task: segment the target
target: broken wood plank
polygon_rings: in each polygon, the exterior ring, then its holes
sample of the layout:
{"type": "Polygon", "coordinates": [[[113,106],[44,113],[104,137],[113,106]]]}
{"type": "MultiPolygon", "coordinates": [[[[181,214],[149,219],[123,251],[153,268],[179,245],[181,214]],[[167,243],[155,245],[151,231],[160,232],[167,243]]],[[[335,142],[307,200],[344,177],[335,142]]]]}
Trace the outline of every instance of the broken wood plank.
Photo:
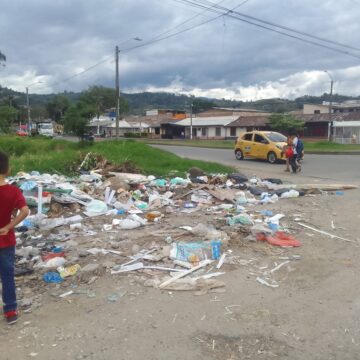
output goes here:
{"type": "Polygon", "coordinates": [[[221,201],[225,201],[225,200],[230,202],[233,203],[235,202],[236,191],[231,189],[211,189],[211,187],[209,186],[204,190],[217,199],[221,201]]]}

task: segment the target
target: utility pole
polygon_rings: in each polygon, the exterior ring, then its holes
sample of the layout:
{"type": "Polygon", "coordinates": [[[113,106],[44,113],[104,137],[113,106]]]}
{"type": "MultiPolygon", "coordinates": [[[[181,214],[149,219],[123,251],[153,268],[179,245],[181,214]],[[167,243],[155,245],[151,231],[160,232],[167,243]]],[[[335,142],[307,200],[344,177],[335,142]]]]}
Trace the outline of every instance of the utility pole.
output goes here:
{"type": "Polygon", "coordinates": [[[29,96],[28,87],[26,87],[26,96],[27,112],[28,127],[28,131],[30,135],[31,129],[31,122],[30,111],[29,100],[29,96]]]}
{"type": "Polygon", "coordinates": [[[332,104],[333,86],[333,80],[331,77],[330,99],[329,104],[329,139],[327,140],[331,141],[333,137],[332,131],[333,127],[332,116],[332,104]]]}
{"type": "Polygon", "coordinates": [[[193,137],[193,121],[192,123],[193,117],[193,103],[191,103],[190,106],[190,138],[192,141],[193,137]]]}
{"type": "Polygon", "coordinates": [[[332,119],[332,106],[333,88],[333,78],[330,73],[326,70],[323,71],[329,76],[330,80],[330,95],[328,113],[329,111],[329,116],[328,135],[328,141],[331,141],[332,139],[332,130],[333,126],[332,119]]]}
{"type": "Polygon", "coordinates": [[[116,99],[116,139],[120,138],[119,137],[119,116],[120,108],[119,110],[120,100],[120,94],[119,75],[119,48],[117,45],[115,48],[115,72],[116,70],[115,79],[116,99]]]}

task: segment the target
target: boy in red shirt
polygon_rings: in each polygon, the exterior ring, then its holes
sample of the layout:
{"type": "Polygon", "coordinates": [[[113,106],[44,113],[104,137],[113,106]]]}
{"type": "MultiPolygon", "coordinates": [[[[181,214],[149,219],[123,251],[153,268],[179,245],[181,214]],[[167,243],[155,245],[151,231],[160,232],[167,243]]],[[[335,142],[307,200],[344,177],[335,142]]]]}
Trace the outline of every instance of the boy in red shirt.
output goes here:
{"type": "Polygon", "coordinates": [[[6,321],[10,324],[16,323],[18,317],[16,297],[16,293],[14,273],[15,263],[15,248],[16,242],[14,228],[26,218],[29,213],[29,209],[23,196],[21,190],[16,187],[6,183],[6,177],[10,174],[9,165],[9,157],[4,153],[0,152],[0,276],[2,284],[2,293],[3,309],[6,321]]]}

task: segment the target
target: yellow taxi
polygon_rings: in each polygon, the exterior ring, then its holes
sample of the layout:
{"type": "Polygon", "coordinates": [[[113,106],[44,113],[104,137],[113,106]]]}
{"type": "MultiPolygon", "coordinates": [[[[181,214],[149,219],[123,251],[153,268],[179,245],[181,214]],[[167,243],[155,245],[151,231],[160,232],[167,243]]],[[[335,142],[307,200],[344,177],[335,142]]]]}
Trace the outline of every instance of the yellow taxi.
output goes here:
{"type": "Polygon", "coordinates": [[[250,131],[252,132],[247,132],[240,135],[235,144],[235,156],[237,160],[242,160],[245,158],[251,158],[262,159],[266,160],[270,163],[273,164],[280,160],[285,160],[285,157],[282,152],[283,147],[287,144],[287,138],[283,135],[279,133],[275,132],[267,131],[250,131]]]}

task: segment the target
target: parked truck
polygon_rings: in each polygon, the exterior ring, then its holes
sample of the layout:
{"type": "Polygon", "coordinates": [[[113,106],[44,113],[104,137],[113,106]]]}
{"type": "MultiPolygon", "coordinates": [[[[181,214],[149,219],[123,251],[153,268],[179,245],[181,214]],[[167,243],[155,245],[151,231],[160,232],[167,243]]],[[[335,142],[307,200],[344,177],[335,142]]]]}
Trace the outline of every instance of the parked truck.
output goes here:
{"type": "Polygon", "coordinates": [[[36,124],[36,128],[34,129],[33,127],[32,132],[32,134],[36,134],[45,136],[50,137],[52,138],[54,135],[54,128],[52,123],[50,122],[40,122],[36,124]]]}

